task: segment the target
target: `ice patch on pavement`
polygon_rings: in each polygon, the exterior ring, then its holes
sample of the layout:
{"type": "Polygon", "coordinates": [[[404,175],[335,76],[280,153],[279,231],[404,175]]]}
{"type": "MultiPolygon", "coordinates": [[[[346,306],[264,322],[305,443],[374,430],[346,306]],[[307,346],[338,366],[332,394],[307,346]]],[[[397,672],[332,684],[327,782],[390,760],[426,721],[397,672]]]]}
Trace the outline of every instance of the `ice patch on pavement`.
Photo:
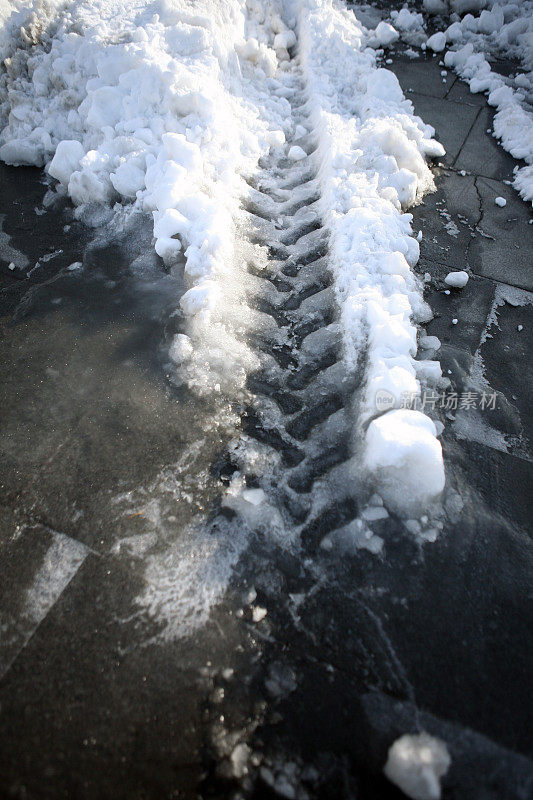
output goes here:
{"type": "MultiPolygon", "coordinates": [[[[533,305],[533,293],[505,284],[496,284],[494,299],[487,317],[486,324],[481,336],[479,347],[475,353],[468,379],[468,387],[479,393],[483,393],[487,396],[497,394],[497,404],[507,401],[492,389],[486,377],[482,348],[487,339],[492,338],[491,330],[494,326],[499,327],[498,316],[498,310],[506,303],[514,307],[533,305]]],[[[472,408],[467,410],[459,410],[456,414],[453,424],[453,430],[457,437],[477,442],[506,453],[512,451],[527,458],[530,457],[523,444],[516,436],[512,436],[493,427],[488,421],[485,413],[481,413],[478,409],[472,408]]]]}

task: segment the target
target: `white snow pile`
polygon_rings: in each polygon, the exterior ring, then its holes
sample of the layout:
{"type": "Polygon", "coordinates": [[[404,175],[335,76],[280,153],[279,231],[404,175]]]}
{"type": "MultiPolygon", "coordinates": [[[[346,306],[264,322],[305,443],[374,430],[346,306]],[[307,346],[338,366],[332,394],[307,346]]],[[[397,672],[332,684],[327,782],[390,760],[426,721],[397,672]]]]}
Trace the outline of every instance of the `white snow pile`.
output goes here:
{"type": "Polygon", "coordinates": [[[415,323],[430,320],[431,312],[423,300],[421,286],[411,270],[419,259],[419,244],[412,234],[412,216],[401,211],[434,187],[432,176],[424,158],[444,155],[444,148],[434,140],[434,130],[414,115],[412,103],[405,99],[396,77],[389,71],[375,68],[375,53],[364,46],[364,32],[352,13],[328,2],[311,0],[300,3],[300,30],[302,67],[310,88],[309,104],[319,141],[320,173],[323,217],[330,232],[331,262],[342,319],[347,369],[355,369],[363,352],[366,357],[366,383],[357,433],[365,437],[363,464],[386,488],[386,502],[398,509],[424,505],[444,488],[444,475],[441,447],[432,421],[420,412],[400,408],[404,394],[415,396],[421,391],[417,373],[427,362],[414,360],[417,348],[415,323]],[[375,398],[381,393],[389,397],[388,410],[380,417],[375,398]]]}
{"type": "MultiPolygon", "coordinates": [[[[362,352],[366,355],[367,381],[354,439],[366,435],[364,462],[369,473],[378,473],[388,485],[387,498],[393,506],[427,504],[444,486],[443,459],[433,423],[422,414],[400,409],[403,395],[420,393],[420,377],[440,377],[438,363],[416,360],[416,325],[432,316],[411,268],[419,258],[419,243],[412,235],[411,216],[403,211],[435,186],[425,159],[445,154],[432,129],[417,117],[392,72],[377,68],[372,41],[390,42],[399,35],[389,24],[367,32],[341,4],[332,0],[295,0],[286,4],[284,23],[282,2],[251,0],[161,0],[125,5],[119,0],[51,0],[47,3],[35,2],[8,17],[4,69],[0,78],[0,156],[6,163],[43,166],[78,207],[80,218],[97,203],[153,215],[155,248],[170,269],[184,269],[189,288],[179,301],[186,328],[171,344],[169,357],[176,367],[176,378],[202,394],[241,390],[257,358],[241,340],[254,312],[243,312],[245,258],[238,248],[239,200],[247,191],[242,176],[256,171],[258,159],[273,147],[283,147],[294,126],[286,95],[291,89],[287,51],[296,41],[294,13],[299,19],[300,57],[319,146],[323,217],[331,235],[331,261],[342,318],[347,369],[354,369],[362,352]],[[384,417],[375,402],[377,392],[387,392],[392,400],[384,417]],[[391,434],[399,446],[389,448],[391,434]]],[[[420,28],[419,15],[399,11],[395,23],[405,30],[420,28]]],[[[306,155],[295,145],[286,154],[297,161],[306,155]]]]}
{"type": "Polygon", "coordinates": [[[515,176],[513,184],[524,200],[533,202],[533,116],[530,103],[533,99],[533,2],[526,1],[520,4],[511,4],[505,7],[506,14],[496,2],[490,10],[484,9],[477,19],[468,14],[459,22],[453,23],[446,31],[447,41],[455,46],[445,54],[445,66],[453,68],[468,83],[472,92],[484,92],[488,94],[488,104],[496,108],[494,120],[494,134],[500,141],[502,145],[514,158],[524,160],[527,166],[515,169],[515,176]],[[492,70],[486,54],[494,50],[521,58],[523,66],[527,71],[519,74],[513,81],[500,75],[492,70]]]}
{"type": "Polygon", "coordinates": [[[267,20],[260,8],[254,16],[254,36],[248,32],[245,0],[205,0],[192,6],[183,0],[164,0],[125,7],[117,0],[79,0],[63,5],[36,5],[30,14],[22,12],[11,25],[11,42],[0,84],[0,118],[6,123],[0,134],[0,158],[10,164],[42,165],[79,208],[79,216],[94,204],[122,204],[153,215],[155,249],[170,268],[183,263],[190,289],[180,299],[181,312],[188,318],[187,332],[171,346],[171,358],[180,360],[180,377],[201,394],[244,384],[246,370],[255,363],[249,350],[237,341],[229,326],[228,308],[238,309],[242,289],[234,265],[235,221],[244,184],[241,173],[253,171],[259,156],[273,143],[284,142],[283,124],[287,114],[287,100],[270,91],[268,119],[259,117],[258,104],[245,95],[265,89],[294,33],[286,28],[272,3],[267,20]]]}
{"type": "Polygon", "coordinates": [[[488,96],[488,103],[496,109],[494,121],[494,135],[511,155],[526,162],[526,167],[515,167],[514,186],[525,201],[533,201],[533,0],[513,0],[509,2],[498,2],[494,0],[452,0],[449,4],[442,0],[424,0],[424,9],[431,14],[445,14],[451,12],[450,23],[446,29],[435,33],[426,41],[426,47],[440,54],[448,47],[444,60],[445,66],[453,69],[468,83],[472,93],[485,92],[488,96]],[[515,59],[521,63],[521,68],[515,76],[504,77],[493,70],[490,62],[495,57],[515,59]]]}
{"type": "Polygon", "coordinates": [[[447,772],[452,762],[446,746],[444,742],[424,732],[416,735],[406,734],[395,741],[389,750],[386,764],[384,768],[384,773],[389,780],[401,789],[404,794],[413,800],[440,800],[441,796],[440,780],[447,772]]]}
{"type": "Polygon", "coordinates": [[[437,437],[437,430],[433,421],[420,411],[408,409],[396,409],[382,415],[373,421],[369,427],[367,437],[366,464],[377,476],[381,495],[391,509],[400,513],[438,496],[444,488],[444,473],[442,459],[442,449],[437,437]],[[402,490],[409,493],[408,496],[401,494],[402,490]]]}
{"type": "Polygon", "coordinates": [[[374,36],[372,40],[371,44],[378,47],[389,47],[397,41],[399,40],[400,36],[397,30],[390,24],[382,20],[377,26],[374,32],[374,36]]]}
{"type": "Polygon", "coordinates": [[[404,32],[418,31],[424,28],[424,19],[423,14],[410,11],[406,6],[399,11],[393,10],[390,15],[396,30],[404,32]]]}

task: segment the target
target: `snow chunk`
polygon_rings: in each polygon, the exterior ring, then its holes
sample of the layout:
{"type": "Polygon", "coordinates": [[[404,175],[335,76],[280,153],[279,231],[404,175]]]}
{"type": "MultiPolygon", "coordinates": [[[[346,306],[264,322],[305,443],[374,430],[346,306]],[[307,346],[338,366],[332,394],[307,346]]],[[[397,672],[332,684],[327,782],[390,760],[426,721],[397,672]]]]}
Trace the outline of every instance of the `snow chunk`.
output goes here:
{"type": "Polygon", "coordinates": [[[370,472],[375,473],[380,486],[380,492],[386,504],[400,513],[409,509],[420,508],[438,496],[444,488],[445,480],[441,443],[436,439],[437,433],[433,421],[419,411],[407,409],[395,409],[387,412],[371,422],[368,428],[366,440],[365,465],[370,472]]]}
{"type": "Polygon", "coordinates": [[[79,169],[80,161],[85,155],[85,150],[80,142],[76,140],[62,140],[58,145],[54,157],[50,163],[48,169],[50,175],[60,181],[63,185],[68,186],[72,173],[79,169]]]}
{"type": "Polygon", "coordinates": [[[259,488],[252,488],[248,489],[243,489],[242,496],[245,501],[255,506],[258,506],[266,500],[266,496],[264,491],[259,488]]]}
{"type": "Polygon", "coordinates": [[[399,11],[391,11],[391,17],[397,30],[406,32],[413,31],[422,30],[424,26],[424,20],[422,14],[413,12],[411,12],[408,8],[404,7],[399,11]]]}
{"type": "Polygon", "coordinates": [[[455,288],[462,289],[468,283],[469,277],[468,273],[464,271],[453,271],[448,273],[444,279],[446,284],[455,288]]]}
{"type": "Polygon", "coordinates": [[[428,39],[426,44],[428,48],[436,52],[442,52],[446,45],[446,37],[445,33],[441,32],[437,32],[428,39]]]}
{"type": "Polygon", "coordinates": [[[296,37],[295,33],[291,30],[286,30],[275,35],[274,41],[274,50],[285,49],[287,50],[292,47],[296,44],[296,37]]]}
{"type": "Polygon", "coordinates": [[[181,334],[176,334],[174,337],[169,350],[169,356],[173,362],[179,364],[191,357],[193,353],[193,346],[191,340],[187,335],[181,334]]]}
{"type": "Polygon", "coordinates": [[[451,7],[452,11],[462,15],[466,12],[478,11],[484,8],[487,4],[487,0],[450,0],[451,7]]]}
{"type": "Polygon", "coordinates": [[[123,196],[127,198],[132,198],[136,197],[137,192],[142,190],[145,185],[145,172],[134,164],[126,162],[120,165],[115,172],[110,174],[110,179],[116,191],[123,196]]]}
{"type": "Polygon", "coordinates": [[[406,734],[395,741],[389,750],[384,772],[387,778],[413,800],[440,800],[441,796],[440,779],[446,774],[452,762],[444,742],[425,733],[419,734],[406,734]]]}
{"type": "Polygon", "coordinates": [[[505,207],[507,202],[506,199],[500,196],[499,196],[495,198],[495,204],[500,207],[505,207]]]}
{"type": "Polygon", "coordinates": [[[294,161],[298,161],[303,159],[307,157],[306,153],[300,146],[294,145],[289,150],[288,154],[288,158],[294,161]]]}
{"type": "Polygon", "coordinates": [[[419,346],[423,349],[432,349],[437,350],[441,347],[441,343],[440,339],[436,336],[426,336],[428,335],[419,337],[419,346]]]}
{"type": "Polygon", "coordinates": [[[253,622],[257,623],[263,620],[267,615],[267,609],[259,606],[253,607],[252,616],[253,622]]]}
{"type": "Polygon", "coordinates": [[[39,143],[33,142],[27,139],[20,139],[7,142],[0,147],[0,159],[10,166],[33,166],[42,167],[45,161],[43,147],[39,143]]]}
{"type": "Polygon", "coordinates": [[[399,39],[399,33],[392,25],[382,20],[377,26],[375,30],[375,35],[380,45],[384,47],[388,47],[399,39]]]}

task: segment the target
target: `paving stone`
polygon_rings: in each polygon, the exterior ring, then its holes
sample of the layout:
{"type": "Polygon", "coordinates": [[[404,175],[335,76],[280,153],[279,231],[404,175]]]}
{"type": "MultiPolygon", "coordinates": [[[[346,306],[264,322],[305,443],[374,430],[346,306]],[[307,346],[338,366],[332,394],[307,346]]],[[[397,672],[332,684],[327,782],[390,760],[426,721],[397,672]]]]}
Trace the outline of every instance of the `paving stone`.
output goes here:
{"type": "Polygon", "coordinates": [[[478,227],[484,233],[473,238],[468,255],[468,261],[471,268],[485,276],[529,290],[533,290],[533,224],[529,224],[533,217],[530,206],[523,201],[512,187],[503,183],[484,178],[478,178],[476,182],[481,202],[482,214],[478,227]],[[508,203],[502,208],[495,204],[494,199],[499,196],[504,197],[508,203]]]}
{"type": "Polygon", "coordinates": [[[425,296],[434,313],[434,319],[426,325],[428,334],[437,336],[442,342],[465,350],[474,355],[480,344],[482,335],[485,330],[487,319],[493,304],[495,287],[492,281],[472,275],[464,289],[454,289],[446,284],[444,280],[449,271],[448,267],[421,258],[417,269],[421,274],[428,272],[432,277],[431,284],[426,285],[425,296]],[[459,320],[455,326],[452,322],[453,318],[459,320]]]}
{"type": "Polygon", "coordinates": [[[467,82],[463,81],[458,76],[446,96],[447,100],[471,106],[480,107],[486,107],[486,96],[482,93],[472,93],[467,82]]]}
{"type": "Polygon", "coordinates": [[[515,160],[502,148],[491,134],[486,134],[489,128],[492,132],[494,112],[486,104],[481,110],[455,162],[456,169],[468,171],[478,175],[500,180],[510,180],[513,176],[513,169],[517,163],[523,163],[515,160]]]}
{"type": "MultiPolygon", "coordinates": [[[[213,641],[201,649],[191,641],[183,645],[165,645],[164,641],[148,644],[158,628],[134,617],[133,599],[144,583],[136,574],[120,568],[114,560],[101,559],[90,554],[68,588],[0,684],[0,786],[12,786],[15,797],[74,797],[84,800],[111,797],[192,797],[200,776],[200,714],[204,695],[198,684],[198,666],[209,660],[209,646],[215,655],[213,641]]],[[[224,647],[222,641],[218,647],[219,658],[224,647]]],[[[226,666],[232,660],[226,653],[226,666]]]]}
{"type": "Polygon", "coordinates": [[[480,350],[485,367],[485,374],[491,386],[496,390],[504,394],[519,412],[524,434],[528,441],[530,451],[533,445],[533,405],[531,401],[531,388],[533,384],[533,363],[530,356],[533,351],[533,294],[521,298],[509,293],[508,295],[514,303],[521,300],[523,304],[512,305],[508,302],[503,302],[496,308],[497,322],[489,328],[489,335],[480,350]]]}
{"type": "Polygon", "coordinates": [[[413,92],[406,95],[413,102],[416,113],[427,123],[431,124],[435,129],[437,138],[445,148],[446,154],[442,160],[445,165],[452,166],[466,139],[478,113],[478,109],[451,102],[445,99],[441,99],[437,102],[429,96],[413,92]]]}
{"type": "Polygon", "coordinates": [[[520,458],[478,442],[463,440],[457,446],[445,447],[445,456],[450,462],[461,463],[469,482],[482,497],[491,513],[516,523],[525,532],[533,536],[532,522],[533,518],[533,462],[520,458]]]}
{"type": "Polygon", "coordinates": [[[445,84],[440,73],[444,68],[437,63],[440,59],[422,55],[419,59],[411,59],[407,57],[395,56],[392,64],[386,67],[395,73],[407,98],[411,98],[411,93],[430,96],[436,98],[443,98],[450,90],[456,78],[453,72],[448,72],[445,84]]]}
{"type": "Polygon", "coordinates": [[[474,230],[481,215],[480,203],[473,176],[462,176],[455,172],[445,170],[436,172],[437,192],[426,196],[422,204],[412,209],[414,227],[422,229],[421,255],[431,261],[447,265],[452,269],[465,269],[468,265],[468,251],[472,244],[473,237],[479,235],[474,230]]]}
{"type": "Polygon", "coordinates": [[[87,556],[88,551],[82,544],[62,534],[47,530],[39,525],[29,527],[18,520],[15,514],[5,508],[0,508],[0,559],[2,575],[0,587],[0,678],[6,672],[76,573],[87,556]]]}
{"type": "Polygon", "coordinates": [[[483,276],[530,290],[533,286],[533,276],[531,268],[531,245],[533,241],[533,225],[528,224],[532,213],[512,187],[504,183],[443,170],[436,178],[437,192],[427,196],[421,205],[412,210],[415,229],[419,226],[423,231],[421,253],[424,258],[446,265],[453,269],[466,269],[483,276]],[[493,202],[496,196],[503,196],[508,204],[502,209],[493,202]]]}

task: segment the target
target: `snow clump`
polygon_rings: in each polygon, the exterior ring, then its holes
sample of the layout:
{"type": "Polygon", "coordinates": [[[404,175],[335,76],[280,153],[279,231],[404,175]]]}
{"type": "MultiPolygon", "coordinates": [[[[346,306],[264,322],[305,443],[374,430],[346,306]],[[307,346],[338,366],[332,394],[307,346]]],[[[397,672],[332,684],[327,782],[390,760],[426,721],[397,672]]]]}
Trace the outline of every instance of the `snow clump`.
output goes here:
{"type": "Polygon", "coordinates": [[[384,773],[388,779],[402,790],[406,796],[415,800],[440,800],[441,796],[440,780],[447,772],[452,762],[446,746],[444,742],[424,732],[419,734],[407,734],[397,739],[389,749],[387,761],[384,769],[384,773]]]}
{"type": "Polygon", "coordinates": [[[455,288],[462,289],[467,283],[469,279],[469,274],[465,271],[456,271],[452,272],[449,272],[444,279],[446,284],[455,288]]]}

